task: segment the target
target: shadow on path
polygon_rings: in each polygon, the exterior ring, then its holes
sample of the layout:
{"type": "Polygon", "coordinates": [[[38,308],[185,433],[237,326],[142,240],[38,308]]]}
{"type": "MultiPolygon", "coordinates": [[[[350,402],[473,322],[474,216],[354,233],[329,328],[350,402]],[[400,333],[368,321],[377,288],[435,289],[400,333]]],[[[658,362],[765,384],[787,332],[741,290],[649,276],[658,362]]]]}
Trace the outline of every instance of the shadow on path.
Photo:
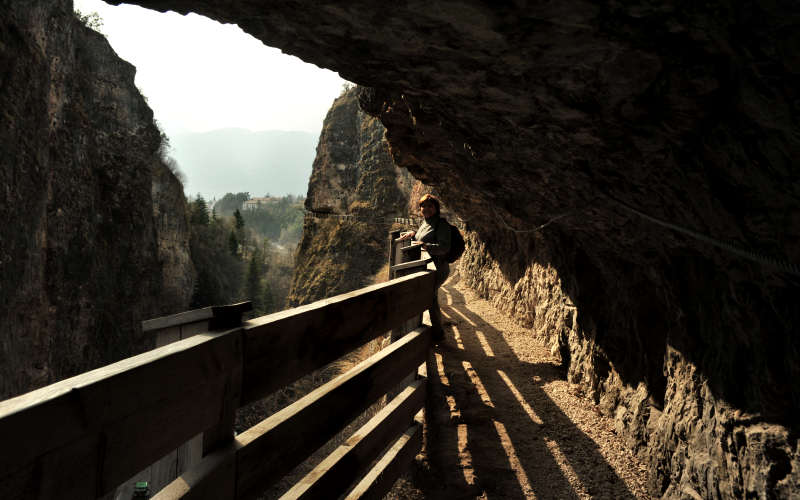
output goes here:
{"type": "MultiPolygon", "coordinates": [[[[596,443],[580,430],[547,394],[542,386],[553,379],[563,379],[563,371],[553,362],[532,363],[520,361],[501,332],[485,321],[466,304],[464,297],[454,286],[457,280],[451,280],[440,291],[440,301],[445,318],[454,323],[446,328],[446,341],[435,350],[428,362],[428,375],[432,380],[426,442],[431,478],[424,482],[426,498],[582,498],[631,499],[635,497],[600,452],[596,443]]],[[[542,346],[543,359],[550,358],[542,346]]]]}

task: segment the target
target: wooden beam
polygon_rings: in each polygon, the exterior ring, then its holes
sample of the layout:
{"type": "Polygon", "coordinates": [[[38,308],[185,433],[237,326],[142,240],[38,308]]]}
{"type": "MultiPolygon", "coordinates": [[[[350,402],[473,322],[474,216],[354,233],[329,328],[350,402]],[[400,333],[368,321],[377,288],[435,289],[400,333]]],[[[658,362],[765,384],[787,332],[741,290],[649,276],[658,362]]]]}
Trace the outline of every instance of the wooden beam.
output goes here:
{"type": "Polygon", "coordinates": [[[408,269],[417,267],[426,268],[427,264],[432,260],[429,258],[425,259],[421,259],[400,264],[395,265],[391,267],[391,271],[396,271],[408,269]]]}
{"type": "Polygon", "coordinates": [[[172,315],[142,321],[142,332],[147,332],[193,323],[197,323],[202,321],[211,320],[211,330],[229,329],[240,325],[241,321],[241,317],[243,313],[252,310],[252,302],[247,301],[238,303],[220,306],[214,306],[182,312],[172,315]]]}
{"type": "Polygon", "coordinates": [[[155,495],[152,500],[214,500],[235,498],[236,484],[236,452],[241,446],[235,442],[207,456],[196,466],[176,479],[155,495]]]}
{"type": "Polygon", "coordinates": [[[369,472],[345,498],[346,500],[367,499],[382,499],[391,488],[402,473],[406,471],[416,455],[421,450],[422,442],[422,424],[418,421],[413,424],[391,447],[369,472]]]}
{"type": "Polygon", "coordinates": [[[245,323],[243,391],[241,405],[255,401],[311,372],[329,363],[427,309],[433,300],[435,277],[430,271],[422,271],[412,275],[320,301],[298,308],[254,319],[245,323]]]}
{"type": "Polygon", "coordinates": [[[412,371],[426,358],[430,343],[430,329],[425,327],[412,332],[405,338],[377,353],[336,379],[322,386],[298,401],[237,436],[231,444],[205,457],[199,466],[170,484],[157,499],[253,498],[283,476],[333,436],[350,421],[397,383],[404,373],[412,371]],[[230,467],[234,467],[235,484],[220,490],[219,481],[229,482],[230,467]]]}
{"type": "Polygon", "coordinates": [[[404,374],[414,371],[426,358],[430,343],[430,328],[423,327],[410,333],[404,338],[360,363],[343,375],[320,387],[295,403],[268,418],[237,437],[237,441],[242,445],[237,454],[237,498],[249,498],[260,493],[291,470],[322,445],[371,404],[397,384],[404,374]]]}
{"type": "Polygon", "coordinates": [[[200,432],[219,424],[232,385],[231,372],[242,360],[242,331],[237,329],[225,332],[198,335],[63,381],[0,403],[0,441],[3,451],[0,455],[0,498],[93,498],[104,494],[200,432]],[[57,492],[61,483],[79,482],[74,494],[57,492]]]}
{"type": "Polygon", "coordinates": [[[323,499],[338,497],[346,492],[350,485],[360,478],[382,451],[395,441],[424,405],[427,380],[419,379],[408,386],[384,408],[295,485],[295,486],[282,496],[282,500],[299,499],[323,499]]]}
{"type": "Polygon", "coordinates": [[[146,333],[155,330],[159,330],[175,326],[207,320],[213,317],[213,311],[211,307],[206,308],[191,310],[172,315],[142,321],[142,331],[146,333]]]}

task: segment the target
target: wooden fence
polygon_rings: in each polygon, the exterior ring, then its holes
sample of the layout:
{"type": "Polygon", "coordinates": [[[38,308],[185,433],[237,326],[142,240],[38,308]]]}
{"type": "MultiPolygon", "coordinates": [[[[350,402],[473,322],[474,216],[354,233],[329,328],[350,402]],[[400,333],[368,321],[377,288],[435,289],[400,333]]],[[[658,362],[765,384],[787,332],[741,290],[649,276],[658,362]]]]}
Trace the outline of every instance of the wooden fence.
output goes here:
{"type": "Polygon", "coordinates": [[[155,498],[252,498],[279,480],[384,394],[399,392],[382,411],[286,494],[290,498],[318,498],[346,494],[352,498],[382,496],[422,445],[418,414],[425,400],[425,379],[414,379],[397,391],[395,387],[426,360],[430,344],[430,328],[419,324],[412,331],[347,372],[235,437],[233,430],[236,409],[261,398],[344,355],[367,342],[421,314],[432,303],[434,290],[434,274],[426,270],[308,305],[247,321],[241,326],[196,334],[140,355],[77,376],[0,403],[0,499],[81,499],[105,497],[128,479],[203,432],[203,458],[159,493],[155,498]]]}

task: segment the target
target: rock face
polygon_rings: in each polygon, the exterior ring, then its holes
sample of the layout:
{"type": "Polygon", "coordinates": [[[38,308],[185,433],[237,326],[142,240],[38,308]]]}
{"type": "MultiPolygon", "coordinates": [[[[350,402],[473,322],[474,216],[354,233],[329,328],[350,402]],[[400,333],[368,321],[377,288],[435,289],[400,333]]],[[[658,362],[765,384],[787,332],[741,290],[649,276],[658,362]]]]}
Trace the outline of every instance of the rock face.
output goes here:
{"type": "MultiPolygon", "coordinates": [[[[383,121],[394,160],[440,192],[446,204],[470,222],[470,251],[460,266],[473,285],[520,320],[538,328],[561,353],[571,378],[586,386],[603,410],[615,416],[620,431],[651,465],[651,492],[667,497],[738,498],[790,498],[800,490],[800,350],[798,294],[800,250],[800,185],[794,163],[799,154],[800,8],[791,2],[581,2],[395,2],[388,8],[380,2],[213,2],[206,0],[138,0],[141,5],[162,10],[194,11],[224,22],[234,22],[269,45],[339,73],[348,80],[374,88],[361,99],[363,108],[383,121]]],[[[3,143],[24,166],[17,170],[36,197],[13,200],[14,214],[42,221],[47,178],[44,169],[54,150],[21,134],[3,143]]],[[[60,117],[58,84],[49,99],[3,100],[3,111],[13,109],[46,138],[52,117],[60,117]]],[[[33,62],[60,31],[20,32],[4,28],[2,65],[16,61],[6,49],[23,43],[33,62]]],[[[3,78],[35,82],[45,88],[59,79],[57,64],[28,64],[3,78]]],[[[17,248],[42,248],[45,234],[39,228],[35,242],[14,242],[2,260],[31,258],[17,248]]],[[[3,271],[3,283],[19,284],[18,274],[3,271]]],[[[38,1],[23,16],[34,16],[48,4],[38,1]]],[[[65,140],[53,132],[53,145],[65,140]]]]}
{"type": "Polygon", "coordinates": [[[288,299],[289,305],[296,306],[356,289],[371,283],[370,279],[386,262],[390,218],[405,216],[413,179],[407,172],[394,165],[384,138],[384,128],[379,121],[360,110],[354,87],[335,100],[324,121],[310,180],[305,206],[310,211],[355,215],[353,221],[334,218],[307,220],[304,226],[304,234],[297,250],[292,288],[288,299]]]}
{"type": "Polygon", "coordinates": [[[134,85],[134,67],[119,59],[102,36],[84,26],[74,17],[71,1],[0,2],[0,105],[4,124],[0,131],[0,215],[4,223],[0,230],[0,395],[3,399],[129,355],[153,342],[141,336],[141,320],[185,308],[191,288],[183,277],[180,283],[173,278],[191,274],[182,187],[159,159],[160,133],[153,124],[152,113],[134,85]]]}

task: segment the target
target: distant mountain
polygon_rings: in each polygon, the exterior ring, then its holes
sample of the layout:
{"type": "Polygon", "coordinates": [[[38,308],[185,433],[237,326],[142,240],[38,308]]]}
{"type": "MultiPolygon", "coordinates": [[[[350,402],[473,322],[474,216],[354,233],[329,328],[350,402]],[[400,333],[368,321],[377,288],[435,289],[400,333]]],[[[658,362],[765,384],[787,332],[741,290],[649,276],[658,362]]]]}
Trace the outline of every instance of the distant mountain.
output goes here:
{"type": "Polygon", "coordinates": [[[309,132],[295,131],[265,131],[255,132],[243,129],[221,129],[206,132],[181,134],[170,138],[172,148],[171,155],[178,163],[186,178],[185,191],[190,197],[200,193],[206,198],[221,198],[225,193],[248,192],[253,196],[264,196],[267,192],[275,196],[305,194],[316,152],[317,136],[309,132]]]}

